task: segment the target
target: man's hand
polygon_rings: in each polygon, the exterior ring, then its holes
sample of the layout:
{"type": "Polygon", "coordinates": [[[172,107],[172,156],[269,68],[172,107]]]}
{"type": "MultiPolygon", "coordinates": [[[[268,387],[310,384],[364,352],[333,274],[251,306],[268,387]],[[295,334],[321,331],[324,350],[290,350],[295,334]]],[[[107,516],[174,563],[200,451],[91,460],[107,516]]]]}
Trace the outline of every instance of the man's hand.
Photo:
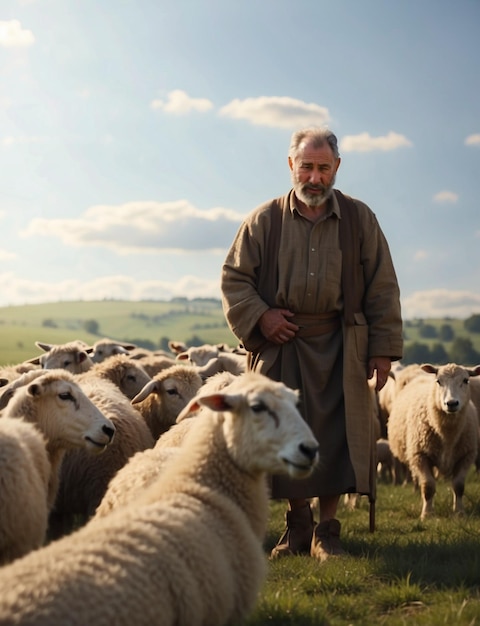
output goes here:
{"type": "Polygon", "coordinates": [[[292,316],[295,314],[287,309],[269,309],[259,319],[259,326],[262,333],[267,340],[278,345],[284,344],[293,338],[299,329],[297,325],[287,320],[287,318],[292,316]]]}
{"type": "Polygon", "coordinates": [[[368,379],[372,378],[376,371],[376,383],[375,390],[378,392],[383,388],[387,381],[388,375],[391,369],[391,361],[390,357],[371,357],[368,362],[368,371],[367,375],[368,379]]]}

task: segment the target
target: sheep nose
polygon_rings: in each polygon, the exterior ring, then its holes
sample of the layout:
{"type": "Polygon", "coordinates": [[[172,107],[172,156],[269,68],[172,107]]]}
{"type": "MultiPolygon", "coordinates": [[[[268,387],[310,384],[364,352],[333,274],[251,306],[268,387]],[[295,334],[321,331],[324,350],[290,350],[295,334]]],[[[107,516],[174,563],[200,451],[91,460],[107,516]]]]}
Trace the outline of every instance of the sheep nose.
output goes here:
{"type": "Polygon", "coordinates": [[[447,406],[447,410],[450,412],[454,412],[458,410],[459,405],[459,401],[457,400],[450,400],[446,402],[447,406]]]}
{"type": "Polygon", "coordinates": [[[299,447],[300,451],[308,458],[313,461],[315,458],[317,454],[319,447],[318,445],[312,446],[311,446],[304,444],[300,444],[299,447]]]}
{"type": "Polygon", "coordinates": [[[115,429],[112,427],[105,425],[102,427],[102,431],[109,437],[109,440],[112,440],[115,432],[115,429]]]}

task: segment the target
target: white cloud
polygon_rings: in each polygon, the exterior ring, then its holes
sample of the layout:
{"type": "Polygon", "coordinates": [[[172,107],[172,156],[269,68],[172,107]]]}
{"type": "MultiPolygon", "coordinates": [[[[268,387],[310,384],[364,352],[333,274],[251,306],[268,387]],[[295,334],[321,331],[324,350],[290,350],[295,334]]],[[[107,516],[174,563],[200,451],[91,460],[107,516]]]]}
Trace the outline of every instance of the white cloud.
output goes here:
{"type": "Polygon", "coordinates": [[[427,291],[415,292],[407,296],[402,298],[402,312],[404,319],[425,318],[440,318],[447,317],[464,319],[474,314],[480,313],[480,293],[465,291],[457,291],[446,289],[437,289],[427,291]]]}
{"type": "Polygon", "coordinates": [[[409,147],[414,144],[403,135],[391,131],[385,136],[375,137],[371,137],[369,133],[365,132],[358,135],[351,135],[343,137],[340,143],[340,150],[344,152],[360,152],[383,151],[391,151],[401,147],[409,147]]]}
{"type": "Polygon", "coordinates": [[[17,255],[7,250],[1,249],[0,247],[0,261],[6,261],[11,260],[17,258],[17,255]]]}
{"type": "Polygon", "coordinates": [[[0,47],[10,48],[29,47],[36,41],[32,31],[22,28],[21,23],[17,20],[12,20],[8,21],[0,21],[0,47]]]}
{"type": "Polygon", "coordinates": [[[207,210],[200,210],[185,200],[172,202],[132,202],[117,206],[101,205],[90,207],[79,219],[51,219],[35,218],[20,235],[24,237],[52,236],[58,238],[66,245],[81,246],[104,246],[122,255],[133,252],[156,253],[168,251],[186,252],[194,250],[224,250],[229,246],[242,219],[242,215],[231,210],[222,208],[214,208],[207,210]]]}
{"type": "Polygon", "coordinates": [[[120,275],[105,276],[84,282],[72,279],[59,282],[47,282],[33,281],[22,279],[12,273],[2,273],[0,277],[0,306],[31,304],[37,303],[81,300],[90,301],[108,299],[118,299],[136,301],[157,299],[168,300],[175,297],[200,298],[220,298],[220,289],[219,280],[206,280],[199,277],[187,275],[176,281],[155,280],[137,281],[130,276],[120,275]]]}
{"type": "Polygon", "coordinates": [[[445,190],[435,194],[433,198],[434,202],[439,203],[456,203],[458,200],[458,194],[455,193],[450,191],[445,190]]]}
{"type": "Polygon", "coordinates": [[[245,119],[255,125],[292,129],[303,126],[311,125],[322,126],[330,122],[329,110],[314,103],[306,103],[300,100],[288,97],[264,97],[248,98],[244,100],[236,99],[220,109],[219,115],[236,119],[245,119]]]}
{"type": "Polygon", "coordinates": [[[9,147],[13,145],[41,143],[46,141],[46,139],[38,136],[7,136],[2,138],[0,142],[2,146],[9,147]]]}
{"type": "Polygon", "coordinates": [[[427,258],[428,258],[429,254],[427,251],[422,249],[415,252],[414,256],[414,260],[419,261],[421,261],[427,258]]]}
{"type": "Polygon", "coordinates": [[[480,146],[480,133],[476,133],[478,134],[473,134],[469,136],[465,139],[465,145],[467,145],[480,146]]]}
{"type": "Polygon", "coordinates": [[[192,98],[184,90],[172,90],[167,96],[166,102],[159,99],[153,100],[151,104],[151,108],[156,109],[161,109],[168,113],[172,113],[178,115],[184,115],[189,113],[192,111],[205,112],[213,108],[212,102],[207,99],[201,98],[192,98]]]}

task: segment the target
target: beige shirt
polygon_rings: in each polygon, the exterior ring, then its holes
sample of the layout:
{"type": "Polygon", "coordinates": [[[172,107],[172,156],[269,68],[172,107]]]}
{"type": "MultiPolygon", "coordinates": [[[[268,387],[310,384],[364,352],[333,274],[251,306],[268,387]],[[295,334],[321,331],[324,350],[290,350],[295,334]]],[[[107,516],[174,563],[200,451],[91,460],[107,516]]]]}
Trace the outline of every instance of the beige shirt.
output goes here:
{"type": "Polygon", "coordinates": [[[302,216],[294,203],[296,198],[292,193],[291,198],[290,212],[282,229],[278,263],[279,279],[277,298],[279,305],[295,312],[312,314],[344,309],[341,287],[342,255],[339,244],[338,221],[341,212],[336,198],[332,197],[326,214],[314,223],[302,216]]]}

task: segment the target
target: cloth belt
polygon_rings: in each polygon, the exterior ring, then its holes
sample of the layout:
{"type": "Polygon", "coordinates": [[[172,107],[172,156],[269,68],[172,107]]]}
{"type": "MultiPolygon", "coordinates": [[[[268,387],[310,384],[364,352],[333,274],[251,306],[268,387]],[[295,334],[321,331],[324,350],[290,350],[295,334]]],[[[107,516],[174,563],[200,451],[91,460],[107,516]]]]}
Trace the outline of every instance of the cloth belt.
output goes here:
{"type": "Polygon", "coordinates": [[[329,312],[318,314],[295,314],[292,318],[288,318],[290,322],[292,322],[300,327],[296,334],[296,337],[311,337],[332,332],[341,327],[341,315],[336,311],[329,312]]]}

